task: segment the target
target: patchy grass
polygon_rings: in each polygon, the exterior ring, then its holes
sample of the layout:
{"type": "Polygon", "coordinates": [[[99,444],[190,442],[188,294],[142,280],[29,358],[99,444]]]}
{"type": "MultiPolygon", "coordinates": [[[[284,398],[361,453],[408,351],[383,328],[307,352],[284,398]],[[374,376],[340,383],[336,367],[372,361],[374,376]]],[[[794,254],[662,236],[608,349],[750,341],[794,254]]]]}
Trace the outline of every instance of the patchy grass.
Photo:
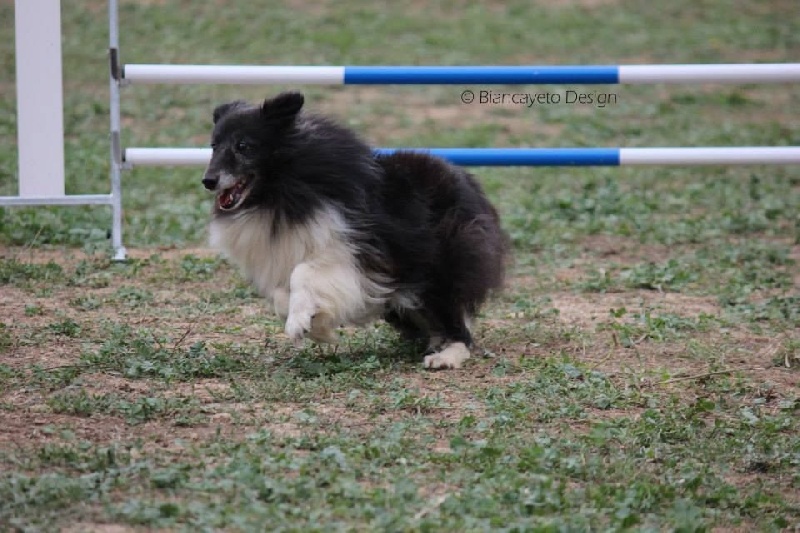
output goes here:
{"type": "MultiPolygon", "coordinates": [[[[647,530],[782,530],[800,527],[800,171],[791,167],[635,168],[631,169],[476,169],[512,236],[517,256],[507,291],[486,308],[475,335],[492,357],[476,357],[460,372],[424,373],[416,356],[384,325],[343,333],[339,347],[290,348],[277,321],[229,265],[202,247],[209,204],[196,169],[139,169],[125,174],[125,236],[132,258],[122,265],[109,260],[107,234],[111,215],[98,207],[0,209],[0,524],[13,530],[120,531],[162,528],[201,530],[647,530]]],[[[176,1],[122,2],[122,58],[127,62],[326,64],[478,64],[792,61],[800,51],[800,31],[794,2],[674,3],[595,1],[488,4],[413,2],[370,6],[348,2],[294,2],[269,8],[241,1],[234,9],[176,1]]],[[[642,146],[800,144],[797,91],[789,86],[706,86],[614,87],[618,103],[604,107],[555,105],[526,108],[460,104],[461,87],[305,87],[310,107],[337,115],[377,144],[398,146],[642,146]]],[[[63,3],[68,192],[87,193],[107,190],[107,76],[104,2],[63,3]]],[[[122,99],[125,145],[205,146],[213,104],[233,98],[258,99],[281,88],[147,86],[126,88],[122,99]]],[[[0,84],[0,194],[16,193],[14,85],[0,84]]],[[[13,38],[8,24],[0,28],[0,71],[13,80],[13,38]]],[[[491,87],[499,92],[593,90],[579,87],[491,87]]],[[[5,1],[0,17],[11,20],[13,6],[5,1]]]]}

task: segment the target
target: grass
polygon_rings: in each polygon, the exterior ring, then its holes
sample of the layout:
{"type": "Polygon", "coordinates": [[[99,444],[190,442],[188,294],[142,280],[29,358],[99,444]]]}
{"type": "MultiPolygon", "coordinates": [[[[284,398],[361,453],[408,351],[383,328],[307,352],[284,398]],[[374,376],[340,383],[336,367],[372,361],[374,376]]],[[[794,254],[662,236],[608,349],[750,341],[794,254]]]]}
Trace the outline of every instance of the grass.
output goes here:
{"type": "MultiPolygon", "coordinates": [[[[107,248],[111,214],[102,208],[5,208],[0,214],[0,529],[86,531],[170,529],[213,530],[571,531],[576,530],[787,530],[800,527],[800,171],[792,167],[645,167],[618,169],[519,168],[476,170],[514,241],[515,260],[507,291],[486,307],[475,334],[491,357],[475,357],[459,372],[424,373],[414,352],[383,324],[342,334],[340,346],[292,348],[282,334],[282,325],[231,267],[204,247],[209,202],[197,169],[136,169],[124,174],[125,241],[132,259],[114,264],[107,248]]],[[[122,59],[126,62],[325,64],[581,64],[791,61],[800,53],[800,31],[794,2],[592,2],[476,4],[432,2],[368,6],[351,2],[297,2],[274,7],[239,1],[234,8],[174,0],[122,3],[122,59]]],[[[799,93],[789,85],[627,87],[304,87],[310,108],[335,115],[380,146],[671,146],[800,145],[799,93]],[[492,106],[460,103],[463,89],[517,92],[611,91],[617,103],[605,105],[492,106]]],[[[108,123],[105,6],[95,0],[63,4],[67,191],[74,194],[107,191],[108,123]]],[[[125,146],[206,146],[211,108],[226,99],[260,99],[283,87],[140,86],[122,93],[125,146]]],[[[15,100],[13,83],[2,81],[0,95],[0,194],[16,194],[15,100]]],[[[12,27],[1,26],[0,79],[14,80],[12,27]]],[[[12,2],[1,2],[0,17],[11,20],[12,2]]]]}

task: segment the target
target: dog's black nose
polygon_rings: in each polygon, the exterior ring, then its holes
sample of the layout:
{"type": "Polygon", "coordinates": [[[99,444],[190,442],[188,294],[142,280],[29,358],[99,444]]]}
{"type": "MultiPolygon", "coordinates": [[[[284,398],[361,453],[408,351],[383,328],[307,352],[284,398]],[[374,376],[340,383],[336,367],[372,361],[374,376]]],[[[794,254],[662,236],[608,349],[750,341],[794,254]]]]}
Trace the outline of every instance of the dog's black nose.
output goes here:
{"type": "Polygon", "coordinates": [[[216,187],[218,182],[216,178],[204,177],[202,181],[202,183],[206,189],[214,191],[216,187]]]}

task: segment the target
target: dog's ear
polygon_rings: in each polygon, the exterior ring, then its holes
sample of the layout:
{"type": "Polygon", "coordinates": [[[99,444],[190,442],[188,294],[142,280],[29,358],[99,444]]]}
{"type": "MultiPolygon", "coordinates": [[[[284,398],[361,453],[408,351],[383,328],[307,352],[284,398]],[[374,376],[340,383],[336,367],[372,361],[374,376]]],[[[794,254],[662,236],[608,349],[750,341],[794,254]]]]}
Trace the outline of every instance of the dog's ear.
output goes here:
{"type": "Polygon", "coordinates": [[[294,119],[303,106],[304,102],[304,95],[299,92],[283,92],[270,99],[266,99],[262,105],[261,110],[262,118],[269,120],[285,121],[289,121],[294,119]]]}
{"type": "Polygon", "coordinates": [[[216,107],[213,112],[213,121],[215,125],[221,118],[229,113],[235,109],[245,106],[247,103],[241,100],[237,100],[229,103],[222,104],[216,107]]]}

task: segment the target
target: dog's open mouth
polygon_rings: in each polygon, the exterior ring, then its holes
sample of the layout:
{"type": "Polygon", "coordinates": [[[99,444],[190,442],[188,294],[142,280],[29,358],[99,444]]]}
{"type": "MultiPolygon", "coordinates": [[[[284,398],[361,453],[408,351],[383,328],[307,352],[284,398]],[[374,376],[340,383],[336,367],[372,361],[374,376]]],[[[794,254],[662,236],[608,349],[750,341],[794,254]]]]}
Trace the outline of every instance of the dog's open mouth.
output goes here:
{"type": "Polygon", "coordinates": [[[241,205],[246,195],[244,180],[239,180],[234,186],[220,191],[217,196],[217,205],[221,210],[228,211],[235,209],[241,205]]]}

